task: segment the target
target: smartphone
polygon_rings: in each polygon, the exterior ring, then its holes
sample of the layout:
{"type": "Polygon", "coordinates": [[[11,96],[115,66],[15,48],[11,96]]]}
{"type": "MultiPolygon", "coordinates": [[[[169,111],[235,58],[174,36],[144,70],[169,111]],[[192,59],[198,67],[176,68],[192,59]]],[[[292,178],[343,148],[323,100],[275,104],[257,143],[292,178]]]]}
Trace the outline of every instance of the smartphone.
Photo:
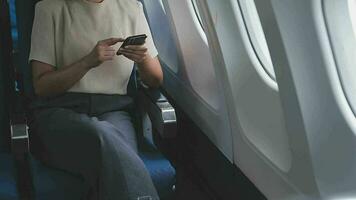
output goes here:
{"type": "MultiPolygon", "coordinates": [[[[142,35],[137,35],[131,36],[126,38],[120,48],[120,49],[126,46],[131,45],[142,45],[144,44],[147,37],[147,35],[145,34],[140,34],[142,35]]],[[[117,53],[118,55],[118,52],[117,53]]]]}
{"type": "Polygon", "coordinates": [[[140,34],[142,35],[137,35],[131,36],[127,38],[126,38],[121,47],[124,47],[130,45],[142,45],[144,44],[147,37],[147,35],[145,34],[140,34]]]}

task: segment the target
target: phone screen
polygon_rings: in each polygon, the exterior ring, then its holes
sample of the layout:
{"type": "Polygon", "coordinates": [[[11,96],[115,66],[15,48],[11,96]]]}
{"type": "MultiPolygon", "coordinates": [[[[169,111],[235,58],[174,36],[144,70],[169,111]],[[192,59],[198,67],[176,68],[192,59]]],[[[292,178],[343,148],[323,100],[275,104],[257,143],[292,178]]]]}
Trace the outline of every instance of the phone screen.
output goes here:
{"type": "MultiPolygon", "coordinates": [[[[136,35],[128,37],[127,37],[119,49],[120,49],[126,46],[131,45],[142,45],[144,44],[147,37],[147,35],[146,34],[142,34],[140,35],[136,35]]],[[[117,52],[117,55],[119,55],[119,52],[117,52]]]]}
{"type": "Polygon", "coordinates": [[[126,38],[121,47],[124,47],[130,45],[142,45],[144,44],[147,37],[147,35],[143,34],[141,35],[129,36],[131,37],[126,38]]]}

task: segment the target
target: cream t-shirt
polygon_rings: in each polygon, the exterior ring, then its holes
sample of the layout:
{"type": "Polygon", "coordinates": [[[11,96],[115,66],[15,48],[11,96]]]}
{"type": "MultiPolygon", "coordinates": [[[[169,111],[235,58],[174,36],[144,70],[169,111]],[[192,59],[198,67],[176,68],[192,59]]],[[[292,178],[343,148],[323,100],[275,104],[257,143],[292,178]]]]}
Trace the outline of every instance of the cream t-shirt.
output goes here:
{"type": "MultiPolygon", "coordinates": [[[[100,3],[95,3],[84,0],[44,0],[36,4],[35,16],[32,33],[31,49],[29,60],[35,60],[52,65],[57,69],[64,66],[72,64],[90,53],[98,41],[112,37],[125,38],[132,35],[141,34],[147,34],[146,45],[149,53],[152,57],[156,57],[158,53],[153,42],[149,27],[145,17],[142,4],[135,0],[105,0],[100,3]]],[[[73,92],[107,94],[119,94],[123,95],[127,93],[127,85],[133,68],[134,62],[122,56],[115,56],[114,60],[105,62],[99,66],[91,70],[78,82],[68,91],[73,92]]],[[[116,50],[121,46],[121,42],[113,46],[116,50]]]]}

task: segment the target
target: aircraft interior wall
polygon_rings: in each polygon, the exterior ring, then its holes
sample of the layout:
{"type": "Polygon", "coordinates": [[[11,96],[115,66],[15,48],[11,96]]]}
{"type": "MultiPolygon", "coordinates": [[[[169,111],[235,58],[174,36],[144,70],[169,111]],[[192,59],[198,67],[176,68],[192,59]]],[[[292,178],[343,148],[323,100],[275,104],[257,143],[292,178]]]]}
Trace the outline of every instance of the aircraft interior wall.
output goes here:
{"type": "MultiPolygon", "coordinates": [[[[163,83],[159,89],[148,88],[144,85],[136,85],[142,105],[137,106],[142,115],[138,116],[141,129],[151,148],[146,157],[156,185],[168,195],[162,200],[171,200],[172,196],[177,195],[174,200],[186,199],[211,200],[215,199],[288,200],[347,200],[356,199],[356,33],[356,0],[139,0],[143,5],[164,75],[163,83]],[[159,180],[168,184],[162,186],[159,180]]],[[[9,200],[26,199],[21,197],[23,189],[38,192],[34,185],[42,185],[41,178],[52,183],[43,188],[55,187],[55,178],[59,178],[66,189],[75,190],[68,186],[82,182],[76,176],[69,179],[74,181],[65,185],[65,173],[40,165],[31,154],[32,149],[26,144],[27,152],[19,156],[16,152],[9,153],[17,144],[11,134],[13,130],[8,114],[16,103],[10,101],[12,92],[20,91],[11,79],[10,57],[23,75],[24,94],[33,97],[31,70],[28,61],[35,0],[5,0],[11,2],[11,17],[2,13],[0,23],[2,29],[10,17],[14,48],[11,56],[4,54],[5,49],[0,45],[0,102],[0,145],[0,169],[9,170],[0,173],[0,200],[2,200],[2,184],[8,179],[6,187],[11,189],[15,195],[9,200]],[[23,179],[17,174],[24,161],[27,170],[34,172],[23,179]],[[52,171],[56,175],[44,177],[52,171]]],[[[6,44],[5,35],[10,33],[0,30],[1,45],[6,44]]],[[[27,143],[31,142],[26,134],[27,143]]],[[[4,0],[0,5],[4,8],[4,0]]]]}

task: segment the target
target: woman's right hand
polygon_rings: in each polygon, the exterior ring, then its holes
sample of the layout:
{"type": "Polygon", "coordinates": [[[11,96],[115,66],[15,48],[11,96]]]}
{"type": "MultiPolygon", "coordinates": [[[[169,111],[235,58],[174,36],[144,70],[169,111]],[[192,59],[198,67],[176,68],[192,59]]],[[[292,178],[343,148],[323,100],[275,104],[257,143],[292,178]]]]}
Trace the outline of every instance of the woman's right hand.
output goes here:
{"type": "Polygon", "coordinates": [[[123,42],[125,40],[121,38],[110,38],[98,42],[90,54],[89,54],[83,58],[83,62],[90,68],[93,68],[98,66],[104,62],[109,60],[113,60],[114,56],[116,55],[116,51],[115,49],[110,46],[112,46],[119,42],[123,42]]]}

